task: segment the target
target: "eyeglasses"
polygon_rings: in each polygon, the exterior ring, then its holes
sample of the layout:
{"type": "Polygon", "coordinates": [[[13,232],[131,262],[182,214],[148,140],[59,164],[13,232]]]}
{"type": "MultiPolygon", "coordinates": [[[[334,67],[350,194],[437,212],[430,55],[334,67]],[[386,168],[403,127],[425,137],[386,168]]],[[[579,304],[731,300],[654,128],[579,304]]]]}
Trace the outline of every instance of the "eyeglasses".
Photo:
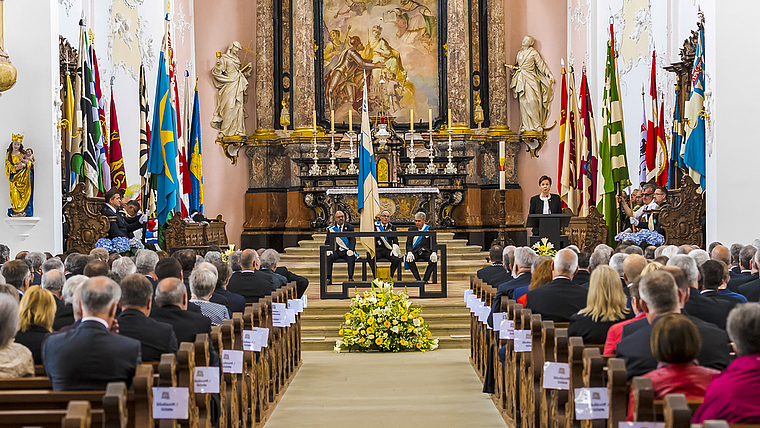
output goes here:
{"type": "Polygon", "coordinates": [[[641,194],[644,196],[650,196],[654,194],[652,193],[647,193],[645,192],[641,194]]]}

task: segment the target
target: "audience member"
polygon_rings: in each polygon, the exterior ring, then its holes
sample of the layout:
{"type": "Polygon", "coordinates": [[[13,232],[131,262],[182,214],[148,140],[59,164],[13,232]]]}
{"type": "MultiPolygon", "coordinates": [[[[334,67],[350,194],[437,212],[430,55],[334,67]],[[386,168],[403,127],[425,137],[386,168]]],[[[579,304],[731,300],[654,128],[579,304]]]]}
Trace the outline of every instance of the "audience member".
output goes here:
{"type": "Polygon", "coordinates": [[[276,250],[272,249],[267,249],[260,255],[260,267],[259,271],[269,276],[272,283],[275,289],[281,288],[287,284],[287,281],[285,277],[275,272],[280,259],[280,257],[276,250]]]}
{"type": "Polygon", "coordinates": [[[703,288],[700,294],[705,297],[709,297],[727,301],[732,304],[731,309],[737,304],[747,302],[747,298],[740,294],[732,292],[726,288],[730,277],[727,265],[720,261],[709,260],[701,265],[700,270],[703,288]]]}
{"type": "MultiPolygon", "coordinates": [[[[694,361],[701,349],[702,343],[698,329],[686,316],[676,313],[664,315],[657,319],[653,326],[650,341],[651,350],[658,363],[658,368],[642,376],[651,379],[654,399],[661,400],[668,394],[684,394],[687,399],[702,399],[705,395],[705,391],[715,375],[719,374],[719,371],[697,365],[694,361]]],[[[633,421],[634,402],[632,389],[629,402],[628,421],[633,421]]]]}
{"type": "Polygon", "coordinates": [[[91,260],[99,260],[105,263],[109,262],[109,251],[103,248],[94,248],[90,251],[89,255],[91,260]]]}
{"type": "Polygon", "coordinates": [[[627,287],[635,281],[640,276],[642,271],[648,264],[647,260],[641,255],[635,254],[631,254],[623,260],[622,267],[623,273],[622,277],[625,283],[626,287],[623,291],[627,291],[627,287]]]}
{"type": "Polygon", "coordinates": [[[200,313],[196,313],[186,310],[188,301],[188,296],[182,280],[178,278],[170,277],[160,281],[156,289],[155,298],[155,304],[149,316],[157,321],[166,323],[172,325],[177,339],[179,343],[186,342],[194,342],[196,334],[203,333],[210,334],[211,328],[211,320],[200,313]]]}
{"type": "Polygon", "coordinates": [[[655,251],[657,247],[650,245],[644,250],[644,255],[647,260],[653,260],[655,257],[655,251]]]}
{"type": "MultiPolygon", "coordinates": [[[[616,357],[624,359],[629,378],[647,373],[657,368],[657,362],[652,353],[649,345],[652,328],[651,324],[660,316],[672,313],[680,313],[682,307],[688,297],[688,290],[679,289],[674,278],[670,271],[678,269],[674,267],[668,267],[650,272],[641,279],[639,289],[640,298],[639,302],[640,310],[646,314],[645,318],[632,322],[623,328],[622,338],[616,349],[616,357]]],[[[688,317],[698,328],[703,346],[697,359],[702,366],[722,370],[727,366],[730,360],[728,352],[728,338],[724,331],[710,324],[693,317],[688,317]]]]}
{"type": "Polygon", "coordinates": [[[662,256],[655,257],[654,261],[664,266],[666,266],[669,260],[669,258],[665,256],[661,255],[662,256]]]}
{"type": "Polygon", "coordinates": [[[18,301],[14,297],[4,293],[0,293],[0,378],[18,378],[34,375],[34,365],[33,356],[30,350],[23,345],[13,342],[19,327],[18,301]]]}
{"type": "Polygon", "coordinates": [[[584,344],[604,344],[610,327],[620,321],[632,318],[632,312],[626,308],[626,297],[621,288],[617,272],[609,266],[601,266],[592,273],[589,284],[586,307],[582,309],[577,313],[571,316],[568,331],[568,336],[579,336],[583,338],[584,344]]]}
{"type": "Polygon", "coordinates": [[[629,245],[625,250],[625,254],[632,255],[639,255],[643,256],[644,252],[642,248],[637,245],[629,245]]]}
{"type": "Polygon", "coordinates": [[[65,306],[60,312],[56,312],[53,328],[54,331],[59,331],[65,328],[73,325],[77,321],[82,319],[79,303],[79,292],[81,287],[88,278],[83,275],[75,275],[66,280],[63,289],[63,298],[65,306]]]}
{"type": "Polygon", "coordinates": [[[491,310],[487,321],[489,326],[493,327],[492,322],[493,313],[498,311],[501,305],[501,300],[504,296],[511,300],[515,289],[524,286],[529,286],[531,282],[531,268],[536,256],[535,252],[528,247],[519,247],[514,250],[514,262],[512,270],[514,277],[513,279],[499,285],[497,289],[497,293],[492,302],[491,310]]]}
{"type": "Polygon", "coordinates": [[[704,250],[700,249],[695,249],[697,250],[692,250],[689,254],[689,256],[693,258],[697,262],[697,266],[699,267],[705,262],[709,260],[710,260],[710,256],[708,252],[704,250]]]}
{"type": "Polygon", "coordinates": [[[157,253],[153,251],[145,249],[139,249],[136,255],[135,265],[136,273],[140,274],[146,277],[152,286],[154,291],[158,282],[155,272],[155,268],[159,260],[159,257],[157,253]]]}
{"type": "Polygon", "coordinates": [[[240,263],[242,253],[243,252],[239,250],[231,253],[228,259],[229,263],[229,264],[234,274],[235,272],[239,272],[243,269],[240,263]]]}
{"type": "Polygon", "coordinates": [[[737,243],[733,243],[730,248],[731,259],[730,264],[730,272],[732,279],[736,276],[741,275],[740,260],[740,252],[744,245],[737,243]]]}
{"type": "Polygon", "coordinates": [[[589,262],[589,272],[592,273],[598,267],[602,265],[609,265],[610,258],[605,251],[594,251],[591,256],[589,262]]]}
{"type": "Polygon", "coordinates": [[[588,288],[590,280],[590,275],[591,273],[589,269],[591,253],[581,252],[578,255],[578,271],[573,278],[573,282],[578,285],[585,286],[583,287],[588,288]]]}
{"type": "Polygon", "coordinates": [[[195,266],[196,262],[196,253],[192,250],[187,249],[175,251],[171,257],[177,259],[180,263],[182,271],[182,278],[187,290],[188,295],[191,293],[189,285],[189,278],[195,266]]]}
{"type": "Polygon", "coordinates": [[[678,254],[679,248],[676,246],[672,245],[668,245],[664,247],[662,253],[661,251],[661,255],[666,257],[669,259],[678,254]]]}
{"type": "Polygon", "coordinates": [[[680,268],[687,280],[687,285],[682,290],[682,284],[677,284],[684,294],[687,300],[682,307],[686,315],[690,315],[725,330],[727,316],[734,306],[729,302],[700,294],[698,285],[699,271],[695,260],[689,256],[680,254],[675,256],[668,262],[668,266],[674,266],[680,268]]]}
{"type": "Polygon", "coordinates": [[[197,269],[191,274],[190,283],[193,294],[192,302],[200,306],[202,314],[211,320],[212,325],[221,325],[225,319],[230,319],[230,315],[226,306],[221,304],[211,302],[210,299],[214,291],[217,280],[217,276],[215,272],[207,269],[197,269]]]}
{"type": "Polygon", "coordinates": [[[20,300],[20,296],[21,297],[16,289],[16,288],[11,285],[7,284],[5,284],[3,279],[0,284],[0,293],[6,294],[9,295],[14,298],[17,302],[17,304],[20,300]]]}
{"type": "Polygon", "coordinates": [[[42,270],[41,272],[42,265],[47,259],[44,253],[40,252],[29,252],[24,261],[26,262],[33,276],[32,281],[30,285],[41,285],[41,280],[42,270]]]}
{"type": "Polygon", "coordinates": [[[221,252],[217,251],[209,251],[205,254],[204,259],[204,261],[213,264],[217,262],[223,261],[221,252]]]}
{"type": "Polygon", "coordinates": [[[755,302],[739,305],[730,313],[727,324],[728,334],[733,343],[737,356],[724,371],[713,379],[706,391],[703,404],[699,406],[692,420],[693,423],[702,423],[707,420],[725,419],[728,424],[760,424],[760,400],[756,397],[760,396],[760,304],[755,302]]]}
{"type": "Polygon", "coordinates": [[[605,255],[608,260],[612,256],[613,250],[611,247],[605,244],[599,244],[594,248],[594,252],[598,251],[605,255]]]}
{"type": "Polygon", "coordinates": [[[54,390],[105,390],[107,383],[121,381],[131,385],[136,368],[141,362],[140,342],[136,340],[110,332],[121,294],[120,286],[106,277],[95,277],[87,280],[81,287],[79,304],[82,311],[82,320],[74,327],[64,332],[48,336],[42,345],[43,363],[46,371],[52,382],[54,390]]]}
{"type": "MultiPolygon", "coordinates": [[[[229,303],[225,295],[217,292],[216,287],[214,287],[213,293],[210,298],[210,302],[222,305],[226,307],[230,315],[232,313],[229,307],[229,303]]],[[[196,265],[193,272],[202,269],[211,271],[218,279],[218,271],[215,265],[208,262],[202,261],[196,265]]],[[[191,296],[193,295],[191,291],[191,296]]]]}
{"type": "MultiPolygon", "coordinates": [[[[747,300],[753,302],[758,302],[760,299],[760,279],[753,279],[740,285],[734,290],[730,290],[730,285],[736,279],[732,279],[727,287],[730,291],[737,292],[746,297],[747,300]]],[[[756,251],[751,262],[752,268],[756,271],[760,264],[760,251],[756,251]]]]}
{"type": "Polygon", "coordinates": [[[64,274],[57,270],[51,270],[42,275],[42,287],[52,293],[56,304],[56,311],[54,317],[52,329],[56,331],[65,326],[73,323],[74,321],[72,305],[65,302],[63,293],[66,280],[64,274]]]}
{"type": "Polygon", "coordinates": [[[117,273],[121,279],[125,278],[130,275],[136,273],[136,266],[134,262],[128,257],[123,257],[114,261],[110,271],[117,273]]]}
{"type": "Polygon", "coordinates": [[[32,353],[35,364],[42,364],[42,353],[41,351],[42,343],[46,335],[52,332],[53,323],[56,312],[56,307],[55,300],[50,292],[37,286],[32,286],[27,291],[22,298],[19,305],[19,330],[15,338],[16,342],[28,347],[32,353]]]}
{"type": "Polygon", "coordinates": [[[1,266],[6,262],[10,260],[10,248],[4,244],[0,244],[0,266],[1,266]]]}
{"type": "Polygon", "coordinates": [[[58,257],[54,257],[45,261],[42,265],[41,269],[43,275],[48,272],[52,270],[56,270],[65,275],[65,268],[63,263],[58,257]]]}
{"type": "Polygon", "coordinates": [[[18,252],[15,257],[15,260],[25,260],[26,256],[29,252],[30,251],[25,250],[21,250],[23,251],[18,252]]]}
{"type": "MultiPolygon", "coordinates": [[[[155,274],[158,281],[159,282],[167,278],[176,278],[181,280],[185,285],[184,278],[184,274],[182,270],[182,266],[178,260],[174,257],[168,257],[161,259],[160,257],[155,268],[155,274]]],[[[201,313],[200,307],[195,304],[188,301],[186,309],[191,312],[201,313]]],[[[192,293],[191,292],[187,283],[185,291],[188,296],[192,293]]]]}
{"type": "Polygon", "coordinates": [[[67,279],[71,276],[84,274],[84,270],[89,261],[90,260],[88,256],[80,254],[73,254],[66,258],[65,264],[67,273],[67,279]]]}
{"type": "Polygon", "coordinates": [[[624,278],[624,273],[623,264],[625,260],[629,255],[624,253],[618,253],[611,256],[609,262],[609,266],[615,270],[619,275],[620,280],[622,284],[628,286],[624,278]]]}
{"type": "Polygon", "coordinates": [[[503,249],[501,245],[496,244],[491,247],[489,251],[489,261],[491,265],[482,268],[475,273],[477,277],[486,283],[492,286],[497,286],[509,278],[507,271],[504,269],[503,260],[503,249]]]}
{"type": "Polygon", "coordinates": [[[281,275],[286,279],[287,283],[294,282],[296,283],[297,295],[300,299],[306,291],[308,287],[309,283],[308,279],[304,277],[291,272],[286,267],[282,266],[277,266],[274,273],[281,275]]]}
{"type": "Polygon", "coordinates": [[[553,278],[551,282],[531,291],[527,295],[526,308],[531,309],[534,313],[542,315],[542,319],[558,322],[569,322],[572,315],[576,313],[586,306],[588,290],[571,282],[577,270],[578,260],[577,256],[572,250],[562,249],[557,252],[552,263],[553,278]]]}
{"type": "Polygon", "coordinates": [[[1,272],[7,284],[13,285],[18,291],[20,295],[23,295],[26,290],[29,286],[31,282],[31,274],[28,266],[23,260],[12,260],[3,264],[1,272]]]}
{"type": "Polygon", "coordinates": [[[119,254],[117,253],[113,253],[109,255],[107,262],[109,269],[112,269],[113,265],[114,262],[123,257],[119,254]]]}
{"type": "Polygon", "coordinates": [[[244,297],[247,303],[256,303],[262,298],[272,293],[275,289],[269,276],[255,269],[259,262],[258,255],[253,249],[247,249],[242,252],[241,259],[242,271],[233,273],[229,281],[227,289],[232,292],[244,297]]]}
{"type": "Polygon", "coordinates": [[[549,256],[537,256],[534,261],[531,267],[531,279],[530,284],[516,288],[513,292],[513,299],[517,300],[521,305],[525,306],[528,292],[552,281],[552,258],[549,256]]]}
{"type": "Polygon", "coordinates": [[[122,291],[120,303],[122,311],[118,318],[119,324],[119,334],[140,341],[143,361],[147,362],[160,361],[162,353],[176,353],[178,346],[177,338],[171,325],[149,318],[152,306],[153,288],[147,278],[140,274],[133,274],[125,277],[120,284],[122,291]]]}
{"type": "Polygon", "coordinates": [[[235,293],[233,293],[227,290],[227,285],[232,274],[232,270],[228,264],[221,261],[212,263],[217,270],[217,282],[214,293],[224,296],[227,300],[228,304],[227,306],[231,314],[237,312],[243,313],[245,311],[246,303],[245,298],[235,293]]]}
{"type": "Polygon", "coordinates": [[[710,250],[710,259],[720,261],[729,266],[731,265],[731,257],[730,252],[728,248],[722,245],[717,245],[710,250]]]}
{"type": "Polygon", "coordinates": [[[739,287],[744,284],[758,279],[758,274],[757,267],[753,260],[757,251],[754,246],[749,245],[742,248],[739,254],[739,261],[740,273],[732,278],[729,282],[727,288],[734,292],[739,292],[739,287]]]}
{"type": "Polygon", "coordinates": [[[109,269],[107,263],[101,260],[97,259],[88,262],[84,269],[83,274],[89,278],[92,278],[98,276],[105,276],[109,273],[109,269]]]}

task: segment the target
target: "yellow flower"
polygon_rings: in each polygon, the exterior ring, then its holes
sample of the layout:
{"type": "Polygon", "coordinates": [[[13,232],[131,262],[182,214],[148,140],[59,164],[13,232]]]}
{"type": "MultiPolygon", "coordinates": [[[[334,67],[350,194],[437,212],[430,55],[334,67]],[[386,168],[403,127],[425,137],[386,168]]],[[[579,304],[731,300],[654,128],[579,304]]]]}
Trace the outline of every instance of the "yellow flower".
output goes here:
{"type": "Polygon", "coordinates": [[[366,334],[366,331],[365,330],[361,330],[361,334],[364,335],[366,334]]]}
{"type": "Polygon", "coordinates": [[[424,323],[424,319],[421,317],[418,318],[421,324],[424,323]]]}
{"type": "Polygon", "coordinates": [[[394,319],[392,323],[394,324],[392,325],[397,325],[398,323],[398,321],[394,319]]]}
{"type": "Polygon", "coordinates": [[[344,334],[344,330],[342,329],[339,330],[339,335],[343,336],[342,335],[344,334]]]}
{"type": "Polygon", "coordinates": [[[366,330],[368,334],[372,334],[374,331],[375,330],[371,327],[368,327],[366,330]]]}
{"type": "Polygon", "coordinates": [[[401,321],[404,322],[408,321],[408,317],[405,315],[404,314],[401,318],[401,321]]]}
{"type": "Polygon", "coordinates": [[[357,341],[360,343],[364,343],[365,342],[365,338],[361,338],[357,341]]]}
{"type": "Polygon", "coordinates": [[[387,329],[388,328],[392,325],[391,324],[390,322],[386,320],[384,323],[384,325],[387,329]]]}
{"type": "Polygon", "coordinates": [[[428,331],[426,331],[426,336],[427,338],[431,337],[431,333],[428,329],[428,331]]]}
{"type": "Polygon", "coordinates": [[[414,330],[414,326],[413,325],[409,325],[408,330],[410,332],[412,332],[414,330]]]}
{"type": "Polygon", "coordinates": [[[401,338],[400,343],[402,346],[406,346],[407,344],[407,343],[403,338],[402,340],[401,338]]]}
{"type": "Polygon", "coordinates": [[[376,345],[381,345],[383,342],[382,338],[378,337],[375,341],[376,345]]]}
{"type": "Polygon", "coordinates": [[[360,331],[356,330],[352,332],[353,335],[357,335],[360,333],[358,332],[360,331]]]}
{"type": "Polygon", "coordinates": [[[367,324],[371,325],[376,321],[372,318],[369,318],[367,321],[367,324]]]}
{"type": "Polygon", "coordinates": [[[420,349],[422,348],[422,342],[417,342],[416,345],[417,348],[420,349]]]}

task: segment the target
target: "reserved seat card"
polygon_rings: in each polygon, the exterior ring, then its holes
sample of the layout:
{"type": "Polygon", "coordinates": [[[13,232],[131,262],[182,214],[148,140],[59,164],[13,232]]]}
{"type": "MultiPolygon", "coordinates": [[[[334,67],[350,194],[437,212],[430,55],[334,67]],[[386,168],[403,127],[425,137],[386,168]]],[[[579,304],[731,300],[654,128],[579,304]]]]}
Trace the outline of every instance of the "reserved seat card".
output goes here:
{"type": "Polygon", "coordinates": [[[244,352],[237,350],[223,350],[222,355],[223,373],[229,373],[238,374],[243,373],[243,358],[244,352]]]}
{"type": "Polygon", "coordinates": [[[219,393],[220,378],[219,369],[218,367],[210,366],[197,366],[195,369],[194,379],[195,391],[202,393],[219,393]]]}
{"type": "Polygon", "coordinates": [[[569,390],[569,382],[570,380],[569,363],[548,362],[544,362],[543,381],[543,388],[548,389],[569,390]]]}
{"type": "Polygon", "coordinates": [[[514,333],[514,346],[515,352],[531,352],[532,348],[532,339],[530,330],[515,330],[514,333]]]}
{"type": "Polygon", "coordinates": [[[576,420],[609,419],[609,399],[607,387],[596,387],[594,388],[577,388],[574,391],[575,415],[576,420]]]}
{"type": "Polygon", "coordinates": [[[189,390],[185,387],[153,387],[153,419],[188,419],[189,390]]]}
{"type": "Polygon", "coordinates": [[[507,340],[514,340],[515,338],[514,321],[507,319],[505,319],[500,322],[499,333],[499,338],[507,340]]]}

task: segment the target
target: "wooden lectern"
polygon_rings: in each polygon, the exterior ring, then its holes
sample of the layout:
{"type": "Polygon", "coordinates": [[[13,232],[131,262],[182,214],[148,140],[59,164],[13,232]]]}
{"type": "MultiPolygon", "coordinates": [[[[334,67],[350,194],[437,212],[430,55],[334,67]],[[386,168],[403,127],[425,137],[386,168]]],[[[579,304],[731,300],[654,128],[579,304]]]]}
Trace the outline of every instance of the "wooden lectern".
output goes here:
{"type": "Polygon", "coordinates": [[[561,235],[561,228],[568,226],[572,216],[569,214],[529,214],[525,226],[528,228],[538,229],[538,235],[530,236],[528,245],[532,246],[546,236],[549,242],[553,243],[557,250],[561,249],[569,245],[569,239],[567,235],[561,235]]]}

